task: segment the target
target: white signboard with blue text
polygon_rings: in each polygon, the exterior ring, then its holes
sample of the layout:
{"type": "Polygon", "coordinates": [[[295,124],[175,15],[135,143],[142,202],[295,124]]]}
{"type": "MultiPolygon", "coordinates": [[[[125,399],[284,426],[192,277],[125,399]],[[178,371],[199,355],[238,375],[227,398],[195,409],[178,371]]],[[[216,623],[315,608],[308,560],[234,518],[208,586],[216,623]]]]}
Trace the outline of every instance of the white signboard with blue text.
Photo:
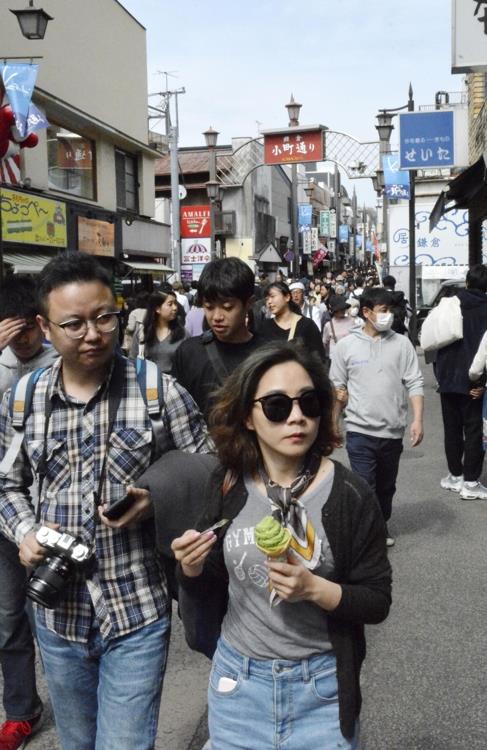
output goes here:
{"type": "Polygon", "coordinates": [[[400,169],[409,170],[439,168],[447,168],[455,165],[454,142],[454,114],[452,110],[446,111],[422,112],[413,112],[400,115],[400,169]]]}
{"type": "MultiPolygon", "coordinates": [[[[434,203],[428,203],[418,202],[416,206],[416,264],[426,266],[440,266],[444,265],[459,266],[468,264],[468,210],[462,209],[449,212],[444,215],[434,230],[429,233],[429,216],[433,208],[434,203]]],[[[389,207],[390,265],[400,266],[409,264],[409,206],[405,204],[400,204],[389,207]]]]}

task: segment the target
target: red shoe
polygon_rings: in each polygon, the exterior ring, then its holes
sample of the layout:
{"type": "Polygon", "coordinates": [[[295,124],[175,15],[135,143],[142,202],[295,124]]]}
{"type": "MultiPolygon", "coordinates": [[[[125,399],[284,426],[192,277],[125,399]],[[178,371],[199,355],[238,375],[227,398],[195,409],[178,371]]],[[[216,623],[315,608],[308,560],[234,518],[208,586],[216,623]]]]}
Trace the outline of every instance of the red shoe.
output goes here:
{"type": "Polygon", "coordinates": [[[42,721],[42,713],[30,720],[18,721],[6,721],[0,727],[0,750],[22,750],[34,732],[40,728],[42,721]]]}

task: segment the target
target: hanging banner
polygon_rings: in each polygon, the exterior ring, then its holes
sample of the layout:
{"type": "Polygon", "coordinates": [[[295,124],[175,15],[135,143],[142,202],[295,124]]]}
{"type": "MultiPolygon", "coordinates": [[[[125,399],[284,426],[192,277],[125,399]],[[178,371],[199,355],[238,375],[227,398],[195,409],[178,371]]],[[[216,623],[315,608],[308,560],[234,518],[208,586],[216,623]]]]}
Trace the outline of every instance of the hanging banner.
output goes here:
{"type": "Polygon", "coordinates": [[[318,249],[319,245],[319,235],[318,228],[316,227],[312,227],[311,230],[311,251],[314,252],[318,249]]]}
{"type": "Polygon", "coordinates": [[[27,122],[27,132],[31,133],[41,129],[47,128],[49,127],[49,123],[47,119],[43,113],[31,102],[28,113],[27,122]]]}
{"type": "Polygon", "coordinates": [[[349,228],[347,224],[343,225],[343,224],[339,226],[339,242],[342,243],[348,243],[349,235],[349,228]]]}
{"type": "Polygon", "coordinates": [[[66,217],[66,205],[61,202],[38,197],[27,193],[1,188],[0,193],[0,203],[2,215],[2,236],[4,241],[63,248],[67,246],[66,217]]]}
{"type": "Polygon", "coordinates": [[[299,163],[297,162],[323,161],[323,132],[320,128],[316,130],[312,130],[288,133],[285,130],[277,133],[264,133],[264,164],[270,164],[299,163]]]}
{"type": "Polygon", "coordinates": [[[311,255],[312,249],[312,232],[310,228],[305,228],[302,233],[303,253],[305,255],[311,255]]]}
{"type": "Polygon", "coordinates": [[[25,63],[17,63],[13,64],[7,63],[0,66],[0,72],[8,101],[12,109],[15,120],[15,124],[20,141],[28,135],[28,128],[27,124],[32,95],[37,77],[38,65],[25,63]]]}
{"type": "Polygon", "coordinates": [[[399,152],[392,152],[394,153],[382,155],[382,167],[384,175],[384,186],[385,196],[389,199],[410,199],[410,186],[409,171],[400,171],[399,152]]]}
{"type": "Polygon", "coordinates": [[[331,208],[330,213],[330,225],[329,234],[330,238],[336,238],[337,234],[337,225],[336,210],[331,208]]]}
{"type": "Polygon", "coordinates": [[[319,232],[320,236],[326,236],[326,237],[330,236],[330,210],[321,210],[319,214],[319,232]]]}
{"type": "Polygon", "coordinates": [[[312,221],[312,207],[310,203],[298,203],[298,223],[299,227],[307,227],[311,225],[312,221]]]}

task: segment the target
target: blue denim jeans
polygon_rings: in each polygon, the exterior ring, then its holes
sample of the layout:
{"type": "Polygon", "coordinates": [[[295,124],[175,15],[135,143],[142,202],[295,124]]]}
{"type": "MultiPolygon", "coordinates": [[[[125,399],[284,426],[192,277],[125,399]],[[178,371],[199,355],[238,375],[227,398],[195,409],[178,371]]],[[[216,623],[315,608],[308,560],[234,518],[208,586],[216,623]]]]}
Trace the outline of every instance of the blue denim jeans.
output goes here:
{"type": "Polygon", "coordinates": [[[336,747],[345,750],[356,750],[358,739],[358,724],[355,738],[351,741],[344,738],[340,729],[335,656],[331,653],[320,654],[301,661],[273,660],[255,660],[241,655],[221,638],[214,656],[208,691],[208,713],[211,750],[302,750],[331,750],[336,747]]]}
{"type": "Polygon", "coordinates": [[[62,750],[152,750],[155,741],[170,630],[170,613],[157,621],[130,634],[108,641],[102,639],[98,630],[94,629],[88,644],[69,641],[47,629],[37,620],[37,636],[42,656],[49,693],[53,708],[62,750]]]}
{"type": "Polygon", "coordinates": [[[0,660],[4,682],[3,693],[3,704],[7,719],[20,721],[33,718],[41,711],[42,704],[36,690],[35,667],[35,653],[34,642],[26,610],[26,598],[25,593],[26,571],[19,561],[18,547],[0,534],[0,660]]]}
{"type": "Polygon", "coordinates": [[[390,519],[392,511],[392,502],[395,491],[400,458],[403,448],[402,439],[382,438],[355,432],[347,432],[346,439],[346,447],[352,470],[368,483],[371,488],[375,491],[385,522],[390,519]]]}

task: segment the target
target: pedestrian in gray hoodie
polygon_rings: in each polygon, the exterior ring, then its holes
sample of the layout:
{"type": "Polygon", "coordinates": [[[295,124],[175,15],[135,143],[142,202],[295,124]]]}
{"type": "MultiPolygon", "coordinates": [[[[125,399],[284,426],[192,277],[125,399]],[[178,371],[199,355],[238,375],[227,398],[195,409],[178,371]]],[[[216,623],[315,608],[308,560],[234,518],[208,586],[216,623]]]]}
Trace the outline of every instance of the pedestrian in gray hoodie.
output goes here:
{"type": "MultiPolygon", "coordinates": [[[[360,301],[360,314],[364,321],[363,329],[354,329],[336,345],[330,373],[330,377],[336,389],[339,404],[345,406],[346,446],[351,466],[376,492],[386,525],[390,518],[405,430],[407,425],[408,396],[413,416],[410,428],[410,442],[413,447],[419,445],[423,438],[423,379],[415,350],[408,338],[392,331],[393,315],[391,311],[392,300],[389,292],[381,288],[372,288],[364,291],[360,301]]],[[[388,546],[394,545],[394,539],[387,533],[388,546]]]]}
{"type": "MultiPolygon", "coordinates": [[[[25,612],[25,569],[20,563],[17,546],[0,533],[0,662],[3,674],[3,705],[7,720],[0,726],[0,748],[13,746],[13,738],[23,745],[23,741],[40,727],[42,715],[42,704],[37,692],[35,674],[35,649],[28,618],[25,612]]],[[[36,296],[36,285],[32,279],[14,276],[6,280],[0,288],[0,397],[6,392],[18,378],[38,367],[50,366],[57,356],[57,352],[48,344],[43,343],[43,334],[35,318],[39,312],[36,296]]]]}

